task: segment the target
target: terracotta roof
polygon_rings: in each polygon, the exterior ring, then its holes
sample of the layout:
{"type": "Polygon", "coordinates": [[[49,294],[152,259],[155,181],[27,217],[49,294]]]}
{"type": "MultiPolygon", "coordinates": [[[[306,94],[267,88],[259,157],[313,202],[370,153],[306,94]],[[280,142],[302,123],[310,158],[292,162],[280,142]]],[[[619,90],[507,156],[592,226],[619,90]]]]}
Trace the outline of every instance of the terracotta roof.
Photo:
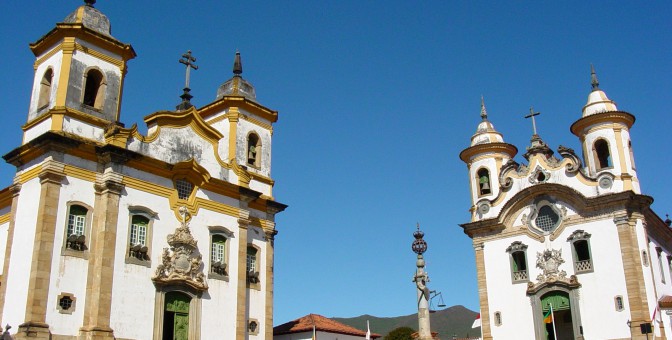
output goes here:
{"type": "Polygon", "coordinates": [[[666,295],[665,295],[659,299],[658,303],[660,308],[663,309],[672,309],[672,296],[666,295]]]}
{"type": "MultiPolygon", "coordinates": [[[[317,314],[310,314],[298,319],[274,327],[273,331],[273,335],[277,335],[306,332],[311,332],[315,326],[316,331],[326,332],[365,337],[366,332],[338,322],[317,314]]],[[[371,339],[381,338],[380,334],[371,333],[371,339]]]]}

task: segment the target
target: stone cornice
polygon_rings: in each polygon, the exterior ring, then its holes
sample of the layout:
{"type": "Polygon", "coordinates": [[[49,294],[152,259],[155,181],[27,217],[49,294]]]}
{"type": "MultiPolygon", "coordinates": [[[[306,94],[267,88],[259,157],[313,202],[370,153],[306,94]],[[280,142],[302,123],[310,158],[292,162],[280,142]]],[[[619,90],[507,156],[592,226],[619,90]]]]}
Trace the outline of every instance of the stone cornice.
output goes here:
{"type": "Polygon", "coordinates": [[[460,225],[466,234],[472,238],[477,237],[486,237],[490,235],[501,233],[511,222],[512,214],[526,206],[536,197],[549,195],[554,197],[559,201],[566,201],[578,212],[582,215],[588,215],[602,211],[607,208],[625,210],[628,214],[647,211],[654,199],[649,196],[636,194],[630,191],[591,197],[586,197],[579,192],[563,185],[549,183],[545,183],[529,187],[521,191],[508,200],[501,210],[497,217],[463,224],[460,225]]]}
{"type": "Polygon", "coordinates": [[[622,111],[613,111],[609,112],[605,112],[589,115],[578,120],[571,125],[570,130],[572,133],[578,137],[583,137],[585,129],[593,125],[601,123],[620,123],[625,125],[629,130],[635,122],[635,117],[630,113],[622,111]]]}
{"type": "Polygon", "coordinates": [[[478,154],[490,152],[493,153],[502,153],[506,154],[511,158],[515,157],[518,151],[518,149],[512,144],[496,142],[497,143],[487,143],[474,145],[467,148],[462,151],[459,156],[461,160],[470,165],[472,157],[478,154]]]}

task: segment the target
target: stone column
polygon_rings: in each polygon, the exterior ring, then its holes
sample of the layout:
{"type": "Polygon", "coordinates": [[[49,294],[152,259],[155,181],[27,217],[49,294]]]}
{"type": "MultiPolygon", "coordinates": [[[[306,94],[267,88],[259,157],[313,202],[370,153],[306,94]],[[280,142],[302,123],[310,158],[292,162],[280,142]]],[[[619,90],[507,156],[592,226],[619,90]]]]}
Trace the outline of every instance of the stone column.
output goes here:
{"type": "Polygon", "coordinates": [[[237,280],[237,298],[235,302],[236,304],[236,340],[246,340],[247,322],[247,315],[248,303],[247,299],[248,295],[247,286],[247,273],[246,269],[248,230],[249,219],[245,218],[239,218],[238,221],[239,225],[238,248],[238,271],[236,276],[237,280]]]}
{"type": "Polygon", "coordinates": [[[482,339],[485,340],[489,340],[493,339],[490,328],[489,315],[488,295],[487,290],[487,282],[485,269],[484,252],[484,243],[474,241],[474,245],[477,271],[477,282],[478,286],[480,310],[482,339]]]}
{"type": "Polygon", "coordinates": [[[18,200],[21,187],[21,183],[15,182],[9,189],[12,194],[12,200],[10,214],[10,218],[8,230],[8,233],[4,257],[3,270],[3,274],[0,278],[0,320],[2,320],[5,302],[5,297],[8,278],[10,261],[12,249],[15,226],[16,214],[18,204],[18,200]]]}
{"type": "Polygon", "coordinates": [[[418,322],[419,326],[418,333],[418,340],[433,340],[430,325],[429,302],[430,289],[426,286],[429,281],[428,275],[424,271],[425,262],[422,254],[418,254],[416,263],[417,267],[415,278],[415,280],[417,287],[418,315],[418,322]]]}
{"type": "Polygon", "coordinates": [[[95,185],[96,195],[94,206],[94,219],[92,227],[90,245],[90,258],[89,262],[83,327],[80,328],[80,339],[114,339],[113,331],[110,326],[110,322],[114,265],[118,217],[119,213],[119,199],[124,187],[122,183],[122,176],[112,171],[108,171],[100,175],[95,185]]]}
{"type": "Polygon", "coordinates": [[[265,322],[264,327],[265,331],[265,335],[264,339],[273,339],[273,296],[274,274],[274,238],[277,233],[276,229],[271,231],[266,231],[266,244],[265,255],[266,264],[265,279],[266,277],[265,286],[265,322]]]}
{"type": "Polygon", "coordinates": [[[51,339],[51,334],[46,319],[47,305],[51,275],[52,258],[59,201],[61,184],[64,178],[64,164],[52,161],[48,161],[42,165],[42,169],[39,175],[41,187],[37,211],[37,220],[33,248],[31,269],[28,283],[28,293],[26,301],[26,309],[25,320],[20,326],[14,339],[51,339]]]}
{"type": "Polygon", "coordinates": [[[631,323],[630,330],[632,335],[632,339],[647,339],[646,335],[641,334],[640,324],[644,323],[651,322],[648,308],[646,291],[639,248],[637,240],[636,229],[636,219],[628,216],[625,214],[617,214],[614,220],[617,228],[625,277],[628,302],[630,310],[630,317],[631,323]]]}

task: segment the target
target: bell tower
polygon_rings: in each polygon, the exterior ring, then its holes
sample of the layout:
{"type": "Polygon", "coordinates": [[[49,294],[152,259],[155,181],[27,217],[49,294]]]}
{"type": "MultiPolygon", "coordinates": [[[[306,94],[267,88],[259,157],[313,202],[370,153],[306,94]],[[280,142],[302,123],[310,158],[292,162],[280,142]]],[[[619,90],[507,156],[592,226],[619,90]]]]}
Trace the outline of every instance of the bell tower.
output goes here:
{"type": "Polygon", "coordinates": [[[468,168],[470,188],[472,200],[472,220],[480,219],[487,215],[490,210],[491,204],[500,193],[499,173],[502,166],[515,156],[517,152],[517,148],[511,144],[505,143],[502,134],[495,130],[494,125],[489,121],[483,98],[481,98],[481,111],[480,115],[482,120],[478,125],[476,132],[472,137],[470,146],[460,153],[460,159],[466,163],[468,168]]]}
{"type": "Polygon", "coordinates": [[[580,139],[587,172],[592,176],[600,178],[608,177],[617,186],[613,188],[617,191],[624,191],[631,190],[638,194],[641,192],[637,176],[629,130],[635,122],[635,117],[630,113],[618,110],[615,103],[607,97],[604,91],[599,88],[599,83],[593,66],[591,64],[591,82],[592,90],[588,97],[587,103],[583,108],[582,118],[573,123],[570,131],[580,139]]]}
{"type": "Polygon", "coordinates": [[[128,60],[133,59],[136,55],[131,45],[125,44],[112,37],[109,19],[94,7],[96,0],[86,0],[84,5],[80,6],[53,29],[30,46],[36,58],[34,65],[35,72],[27,123],[24,127],[24,144],[47,131],[64,131],[77,134],[85,138],[98,139],[102,140],[103,128],[108,125],[119,121],[123,84],[128,60]]]}

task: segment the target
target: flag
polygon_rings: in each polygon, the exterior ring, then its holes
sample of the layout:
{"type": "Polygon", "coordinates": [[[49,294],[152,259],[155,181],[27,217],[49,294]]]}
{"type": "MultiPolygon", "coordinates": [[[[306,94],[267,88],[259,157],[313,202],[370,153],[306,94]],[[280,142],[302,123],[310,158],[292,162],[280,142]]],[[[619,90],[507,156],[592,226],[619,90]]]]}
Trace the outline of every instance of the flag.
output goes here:
{"type": "Polygon", "coordinates": [[[476,318],[472,325],[472,329],[473,328],[481,327],[481,317],[480,313],[479,313],[476,318]]]}
{"type": "Polygon", "coordinates": [[[655,326],[656,321],[657,323],[656,316],[658,310],[658,306],[656,306],[656,308],[654,310],[653,315],[651,319],[655,326]]]}
{"type": "Polygon", "coordinates": [[[369,324],[369,320],[367,320],[367,330],[365,339],[367,340],[371,340],[370,339],[371,334],[369,324]]]}
{"type": "Polygon", "coordinates": [[[550,308],[549,310],[544,316],[544,323],[551,323],[553,322],[552,311],[550,308]]]}

